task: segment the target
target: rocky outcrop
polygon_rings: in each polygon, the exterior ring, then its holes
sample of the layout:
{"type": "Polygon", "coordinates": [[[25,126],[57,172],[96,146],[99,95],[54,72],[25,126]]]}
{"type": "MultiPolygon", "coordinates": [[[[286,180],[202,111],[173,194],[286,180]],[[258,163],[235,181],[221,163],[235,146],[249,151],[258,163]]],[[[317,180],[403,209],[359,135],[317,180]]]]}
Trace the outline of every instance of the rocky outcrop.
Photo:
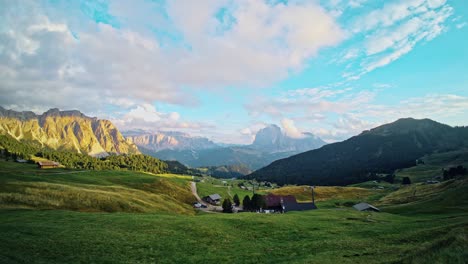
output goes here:
{"type": "Polygon", "coordinates": [[[110,121],[88,117],[77,110],[71,111],[61,111],[57,109],[51,109],[41,115],[37,115],[30,111],[24,112],[18,112],[11,110],[7,110],[0,107],[0,134],[7,134],[19,140],[23,139],[39,141],[42,145],[55,149],[66,150],[70,150],[95,156],[105,156],[111,153],[122,154],[139,153],[138,147],[129,140],[126,140],[114,125],[110,121]]]}

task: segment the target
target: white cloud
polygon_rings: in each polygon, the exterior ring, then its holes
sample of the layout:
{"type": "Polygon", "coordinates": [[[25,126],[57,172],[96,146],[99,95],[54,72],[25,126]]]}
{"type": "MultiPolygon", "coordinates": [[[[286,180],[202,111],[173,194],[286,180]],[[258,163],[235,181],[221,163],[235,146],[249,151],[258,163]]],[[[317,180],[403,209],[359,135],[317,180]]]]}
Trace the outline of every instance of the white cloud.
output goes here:
{"type": "Polygon", "coordinates": [[[45,3],[8,1],[0,11],[0,74],[2,78],[0,92],[9,96],[0,98],[0,104],[21,109],[57,107],[62,108],[77,108],[87,111],[96,111],[109,104],[128,108],[137,104],[161,102],[195,107],[200,101],[192,95],[199,89],[216,89],[227,86],[245,87],[264,86],[288,76],[289,72],[300,70],[321,48],[336,45],[344,38],[344,33],[331,15],[314,2],[267,3],[267,1],[244,1],[206,1],[200,2],[170,1],[166,3],[139,3],[111,2],[109,12],[114,12],[116,21],[121,19],[121,27],[117,28],[103,23],[95,23],[81,13],[79,6],[72,4],[67,12],[55,9],[45,3]],[[222,9],[225,14],[220,21],[216,16],[222,9]],[[162,11],[155,13],[156,7],[162,11]]]}
{"type": "MultiPolygon", "coordinates": [[[[366,54],[365,57],[357,58],[350,63],[359,63],[358,69],[342,74],[349,81],[357,80],[364,75],[376,69],[387,65],[408,53],[419,43],[431,40],[441,34],[445,30],[448,18],[453,15],[453,8],[443,1],[415,0],[404,1],[388,2],[382,8],[374,10],[367,15],[357,19],[352,30],[356,34],[366,34],[364,38],[358,42],[358,46],[350,49],[350,55],[357,54],[366,54]]],[[[352,64],[348,64],[347,69],[352,68],[352,64]]]]}
{"type": "Polygon", "coordinates": [[[283,118],[286,116],[295,116],[295,119],[304,115],[306,119],[313,120],[319,120],[323,119],[323,115],[331,113],[342,114],[358,108],[363,104],[365,104],[373,100],[375,93],[370,91],[365,91],[353,92],[351,88],[337,89],[333,90],[326,87],[320,87],[316,88],[309,88],[292,90],[284,94],[275,95],[267,98],[255,98],[245,106],[251,115],[255,117],[265,115],[274,118],[283,118]]]}
{"type": "Polygon", "coordinates": [[[284,133],[290,137],[295,138],[301,138],[304,136],[302,132],[296,127],[293,120],[287,118],[283,118],[281,121],[281,123],[284,133]]]}
{"type": "Polygon", "coordinates": [[[169,131],[174,130],[181,130],[186,132],[190,132],[198,134],[204,130],[215,128],[211,124],[199,122],[192,122],[181,120],[180,114],[176,112],[167,113],[158,111],[152,104],[142,104],[141,105],[137,105],[125,113],[120,116],[111,118],[111,121],[120,129],[124,130],[137,129],[141,129],[149,131],[156,131],[165,130],[169,131]]]}

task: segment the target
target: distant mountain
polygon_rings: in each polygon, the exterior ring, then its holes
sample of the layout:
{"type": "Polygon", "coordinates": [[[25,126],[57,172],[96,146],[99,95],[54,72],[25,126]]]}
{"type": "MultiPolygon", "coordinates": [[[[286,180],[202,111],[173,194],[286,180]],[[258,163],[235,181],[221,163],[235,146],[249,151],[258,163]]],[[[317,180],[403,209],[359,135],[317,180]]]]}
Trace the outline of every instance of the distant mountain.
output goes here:
{"type": "Polygon", "coordinates": [[[269,165],[250,174],[246,178],[271,181],[281,184],[343,185],[369,180],[369,173],[391,173],[397,169],[409,167],[415,164],[415,160],[427,154],[446,151],[468,146],[468,127],[452,127],[427,119],[419,120],[407,118],[369,130],[342,142],[331,144],[287,158],[276,161],[269,165]]]}
{"type": "Polygon", "coordinates": [[[41,115],[37,115],[30,111],[19,112],[5,109],[0,106],[0,134],[9,135],[18,140],[24,139],[29,140],[34,140],[47,147],[58,150],[70,150],[96,156],[105,156],[111,153],[121,154],[132,153],[140,153],[137,147],[129,140],[125,139],[119,131],[110,121],[88,117],[76,110],[70,111],[61,111],[58,109],[51,109],[41,115]]]}
{"type": "Polygon", "coordinates": [[[272,153],[279,152],[301,152],[309,150],[319,148],[327,143],[315,136],[311,133],[303,133],[301,138],[293,138],[288,136],[281,131],[280,127],[274,125],[270,125],[257,132],[255,139],[251,146],[252,148],[260,150],[264,152],[272,153]]]}
{"type": "Polygon", "coordinates": [[[202,174],[209,175],[216,178],[239,178],[252,172],[251,171],[251,170],[244,165],[225,165],[221,166],[219,166],[201,167],[196,169],[202,174]]]}
{"type": "Polygon", "coordinates": [[[197,150],[207,149],[219,147],[218,145],[206,138],[200,137],[193,137],[188,134],[179,132],[164,132],[150,133],[146,132],[139,130],[141,131],[127,131],[122,133],[126,138],[130,139],[139,147],[155,152],[167,149],[178,150],[190,149],[197,150]]]}
{"type": "Polygon", "coordinates": [[[270,163],[275,160],[287,157],[308,150],[317,148],[327,143],[309,133],[304,134],[302,138],[296,139],[286,136],[277,125],[270,125],[258,132],[253,143],[250,145],[241,146],[221,147],[208,148],[172,149],[167,148],[163,150],[157,151],[146,149],[140,147],[140,151],[164,160],[177,160],[191,167],[204,167],[232,165],[243,165],[252,170],[260,168],[270,163]]]}

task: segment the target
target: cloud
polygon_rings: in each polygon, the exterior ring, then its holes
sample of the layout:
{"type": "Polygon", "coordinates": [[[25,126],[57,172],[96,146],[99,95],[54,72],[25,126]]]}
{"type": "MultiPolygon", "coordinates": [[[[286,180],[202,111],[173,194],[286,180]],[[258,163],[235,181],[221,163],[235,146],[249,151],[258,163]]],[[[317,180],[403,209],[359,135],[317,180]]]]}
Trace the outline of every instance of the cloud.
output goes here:
{"type": "Polygon", "coordinates": [[[141,129],[149,131],[159,131],[164,130],[168,131],[175,130],[181,130],[186,132],[190,132],[198,134],[201,132],[206,132],[203,130],[213,129],[215,126],[211,124],[199,122],[190,122],[182,120],[180,114],[176,112],[167,113],[158,111],[152,104],[141,104],[133,107],[128,112],[124,113],[119,116],[111,118],[111,121],[120,129],[124,130],[137,129],[141,129]]]}
{"type": "Polygon", "coordinates": [[[107,104],[128,107],[135,104],[161,102],[186,106],[196,106],[200,102],[192,95],[199,89],[217,89],[227,86],[241,86],[248,87],[265,86],[275,81],[286,78],[291,70],[300,70],[321,48],[338,44],[343,38],[343,32],[332,16],[315,3],[304,2],[278,3],[273,4],[266,1],[205,1],[201,2],[171,1],[164,3],[136,3],[114,2],[107,4],[80,6],[74,3],[57,5],[67,9],[66,13],[46,3],[30,1],[19,3],[10,0],[0,12],[0,51],[0,75],[2,79],[0,91],[9,96],[0,101],[4,105],[23,109],[56,107],[95,111],[107,104]]]}
{"type": "Polygon", "coordinates": [[[333,89],[326,87],[319,87],[315,88],[310,88],[298,89],[269,97],[255,98],[245,106],[251,116],[255,117],[265,115],[274,118],[283,118],[287,116],[297,119],[322,120],[324,114],[334,113],[341,114],[360,108],[362,104],[370,102],[374,97],[376,93],[369,91],[365,91],[353,92],[351,88],[337,89],[333,89]]]}
{"type": "Polygon", "coordinates": [[[358,64],[357,69],[342,75],[349,81],[356,80],[375,69],[383,67],[397,60],[402,56],[410,52],[418,43],[430,41],[442,33],[447,27],[447,21],[449,17],[453,15],[453,8],[444,1],[436,0],[404,0],[406,1],[387,2],[382,8],[371,11],[368,15],[357,18],[351,31],[357,40],[358,45],[350,47],[347,53],[350,56],[345,56],[336,61],[347,61],[350,63],[346,68],[357,68],[350,66],[358,64]],[[365,56],[358,57],[353,54],[365,54],[365,56]]]}
{"type": "Polygon", "coordinates": [[[293,120],[287,118],[283,118],[281,121],[281,123],[284,133],[290,137],[295,138],[300,138],[304,137],[303,133],[296,127],[293,120]]]}

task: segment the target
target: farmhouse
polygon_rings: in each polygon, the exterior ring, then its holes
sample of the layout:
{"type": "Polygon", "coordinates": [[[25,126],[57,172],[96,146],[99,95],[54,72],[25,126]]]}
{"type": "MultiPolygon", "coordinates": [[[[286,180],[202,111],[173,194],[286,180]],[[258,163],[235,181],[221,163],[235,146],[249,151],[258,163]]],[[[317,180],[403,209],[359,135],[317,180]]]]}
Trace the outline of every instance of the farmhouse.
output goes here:
{"type": "Polygon", "coordinates": [[[203,200],[211,204],[219,204],[221,200],[221,196],[218,194],[213,194],[203,197],[203,200]]]}
{"type": "Polygon", "coordinates": [[[318,209],[317,208],[314,202],[307,203],[300,203],[296,202],[284,201],[283,204],[283,212],[296,211],[302,211],[318,209]]]}
{"type": "Polygon", "coordinates": [[[281,195],[268,194],[265,198],[266,206],[266,210],[280,212],[297,211],[301,211],[317,209],[315,203],[298,203],[296,199],[293,195],[279,196],[281,195]]]}
{"type": "Polygon", "coordinates": [[[355,205],[352,207],[359,211],[372,211],[379,212],[381,211],[377,208],[367,203],[360,203],[355,205]]]}
{"type": "Polygon", "coordinates": [[[38,163],[37,161],[38,168],[44,169],[49,168],[57,168],[60,164],[58,162],[50,161],[39,161],[38,163]]]}
{"type": "Polygon", "coordinates": [[[266,208],[264,209],[278,211],[283,211],[282,202],[287,201],[292,202],[296,202],[296,198],[295,197],[291,195],[283,196],[271,194],[269,194],[265,196],[265,198],[266,208]]]}

